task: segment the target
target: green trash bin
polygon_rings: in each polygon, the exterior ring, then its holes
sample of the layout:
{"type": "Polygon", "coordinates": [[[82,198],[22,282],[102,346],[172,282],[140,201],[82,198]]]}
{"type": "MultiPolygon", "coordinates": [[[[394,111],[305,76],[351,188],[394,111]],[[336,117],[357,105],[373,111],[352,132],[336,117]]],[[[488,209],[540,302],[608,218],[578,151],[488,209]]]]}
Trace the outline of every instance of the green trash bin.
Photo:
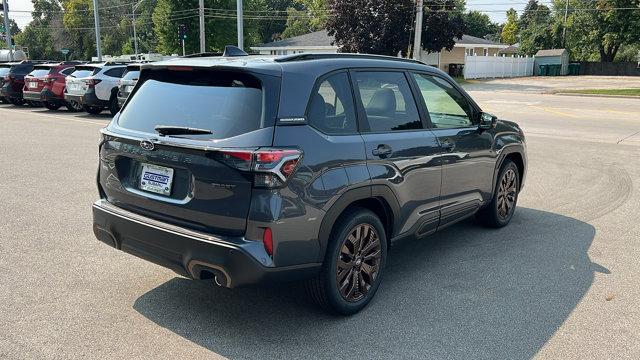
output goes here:
{"type": "Polygon", "coordinates": [[[539,76],[548,76],[549,65],[539,65],[539,76]]]}
{"type": "Polygon", "coordinates": [[[553,64],[554,65],[549,65],[548,76],[558,76],[560,75],[561,65],[553,64]]]}

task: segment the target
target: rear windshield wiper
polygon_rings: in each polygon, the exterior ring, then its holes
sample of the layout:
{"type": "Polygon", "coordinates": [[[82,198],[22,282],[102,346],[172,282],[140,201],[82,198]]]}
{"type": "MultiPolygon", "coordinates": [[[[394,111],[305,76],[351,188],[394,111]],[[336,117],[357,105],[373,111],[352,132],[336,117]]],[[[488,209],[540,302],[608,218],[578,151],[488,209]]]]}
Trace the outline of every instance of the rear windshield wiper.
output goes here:
{"type": "Polygon", "coordinates": [[[161,136],[174,135],[201,135],[214,134],[211,130],[196,128],[184,127],[178,126],[158,125],[154,128],[161,136]]]}

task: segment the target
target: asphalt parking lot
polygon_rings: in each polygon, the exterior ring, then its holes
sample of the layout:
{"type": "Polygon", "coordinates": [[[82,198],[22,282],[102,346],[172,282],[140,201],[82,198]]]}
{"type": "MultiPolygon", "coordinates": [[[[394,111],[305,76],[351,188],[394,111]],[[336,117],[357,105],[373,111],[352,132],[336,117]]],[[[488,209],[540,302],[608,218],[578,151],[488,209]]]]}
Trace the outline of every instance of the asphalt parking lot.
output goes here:
{"type": "Polygon", "coordinates": [[[640,358],[640,160],[640,100],[557,96],[514,86],[469,85],[470,93],[486,111],[520,123],[527,134],[529,172],[512,225],[500,230],[486,230],[467,221],[421,241],[405,241],[391,248],[386,276],[375,299],[366,310],[348,319],[325,315],[308,302],[300,286],[288,285],[230,290],[178,277],[170,271],[115,250],[95,240],[91,228],[90,204],[96,199],[97,132],[110,118],[0,105],[0,340],[0,358],[20,359],[103,358],[291,358],[361,359],[383,358],[492,359],[553,358],[640,358]]]}

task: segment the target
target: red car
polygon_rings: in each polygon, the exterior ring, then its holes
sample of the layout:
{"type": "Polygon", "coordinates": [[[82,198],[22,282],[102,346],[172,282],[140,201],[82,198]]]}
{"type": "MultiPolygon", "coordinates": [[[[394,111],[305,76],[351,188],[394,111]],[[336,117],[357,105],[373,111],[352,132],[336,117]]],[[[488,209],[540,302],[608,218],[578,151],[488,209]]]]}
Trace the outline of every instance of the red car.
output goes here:
{"type": "Polygon", "coordinates": [[[25,77],[25,83],[23,91],[23,96],[25,100],[33,102],[41,102],[44,106],[50,110],[56,110],[65,105],[70,111],[78,111],[82,109],[81,105],[77,103],[70,103],[64,100],[64,92],[66,84],[66,77],[74,71],[76,65],[82,64],[81,62],[71,61],[66,62],[43,64],[35,66],[33,71],[25,77]]]}

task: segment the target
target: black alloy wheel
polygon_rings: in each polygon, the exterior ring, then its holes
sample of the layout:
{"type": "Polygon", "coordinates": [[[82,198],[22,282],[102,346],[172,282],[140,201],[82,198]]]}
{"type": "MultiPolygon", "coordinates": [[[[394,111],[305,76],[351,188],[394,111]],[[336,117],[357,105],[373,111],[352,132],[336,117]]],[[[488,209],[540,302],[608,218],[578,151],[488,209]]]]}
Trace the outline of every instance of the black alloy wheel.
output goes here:
{"type": "Polygon", "coordinates": [[[357,302],[366,296],[374,284],[376,280],[380,266],[381,258],[381,246],[380,239],[375,228],[369,224],[357,224],[350,232],[348,236],[344,239],[338,256],[336,276],[338,289],[343,298],[350,302],[357,302]]]}

